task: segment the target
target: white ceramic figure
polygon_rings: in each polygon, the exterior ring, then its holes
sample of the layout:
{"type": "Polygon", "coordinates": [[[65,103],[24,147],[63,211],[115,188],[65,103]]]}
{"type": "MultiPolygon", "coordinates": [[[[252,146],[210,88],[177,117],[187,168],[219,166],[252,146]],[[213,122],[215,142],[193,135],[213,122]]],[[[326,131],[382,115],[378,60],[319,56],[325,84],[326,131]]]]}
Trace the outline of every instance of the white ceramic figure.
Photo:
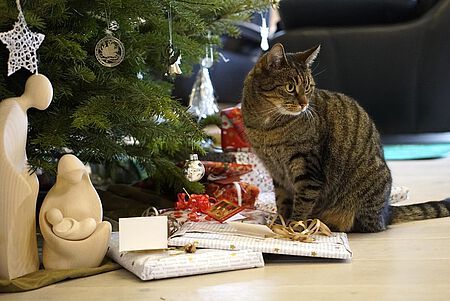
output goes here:
{"type": "Polygon", "coordinates": [[[52,85],[46,77],[40,74],[34,74],[27,80],[24,94],[19,97],[6,99],[0,102],[0,278],[7,279],[13,279],[38,270],[39,266],[35,222],[36,202],[39,188],[37,176],[30,173],[26,153],[26,146],[28,125],[27,110],[32,107],[41,110],[45,110],[51,102],[53,95],[52,85]]]}
{"type": "Polygon", "coordinates": [[[107,222],[102,222],[102,208],[100,199],[91,182],[85,167],[76,156],[68,154],[63,156],[59,162],[56,183],[50,190],[45,198],[40,211],[39,220],[40,229],[44,238],[43,251],[43,264],[46,269],[66,269],[96,267],[100,265],[106,253],[111,232],[111,225],[107,222]]]}

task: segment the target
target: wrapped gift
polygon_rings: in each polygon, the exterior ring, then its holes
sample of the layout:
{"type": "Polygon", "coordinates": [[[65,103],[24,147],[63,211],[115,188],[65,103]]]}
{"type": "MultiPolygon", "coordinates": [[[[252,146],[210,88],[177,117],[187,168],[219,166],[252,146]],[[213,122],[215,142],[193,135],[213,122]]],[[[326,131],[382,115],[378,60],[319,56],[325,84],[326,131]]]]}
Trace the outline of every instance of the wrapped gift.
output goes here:
{"type": "Polygon", "coordinates": [[[221,137],[222,151],[247,151],[250,149],[250,145],[245,135],[243,121],[241,113],[241,109],[238,107],[233,107],[231,108],[223,109],[220,114],[221,114],[222,123],[221,137]]]}
{"type": "Polygon", "coordinates": [[[219,201],[224,200],[230,201],[242,206],[253,208],[257,197],[259,193],[259,188],[254,185],[240,181],[241,177],[252,171],[253,165],[251,164],[231,163],[225,162],[203,161],[205,168],[205,172],[207,176],[208,182],[205,186],[206,192],[209,196],[213,197],[219,201]]]}
{"type": "Polygon", "coordinates": [[[223,184],[212,182],[207,183],[205,188],[208,195],[212,196],[218,200],[227,200],[242,206],[249,208],[253,208],[255,204],[257,198],[259,194],[259,188],[254,185],[244,182],[235,182],[228,184],[223,184]]]}
{"type": "Polygon", "coordinates": [[[211,221],[215,220],[207,215],[207,214],[199,212],[193,212],[189,210],[162,210],[161,215],[167,216],[176,220],[179,224],[183,224],[188,221],[197,222],[211,221]]]}
{"type": "Polygon", "coordinates": [[[241,176],[241,180],[255,185],[259,188],[261,192],[270,192],[274,191],[273,180],[263,163],[254,153],[250,152],[231,152],[230,155],[234,157],[233,162],[240,164],[250,164],[253,166],[252,171],[241,176]]]}
{"type": "Polygon", "coordinates": [[[252,171],[253,167],[253,164],[230,163],[226,162],[206,161],[202,161],[205,168],[205,174],[208,180],[216,182],[225,184],[234,182],[240,180],[242,176],[252,171]]]}
{"type": "Polygon", "coordinates": [[[112,233],[107,255],[109,257],[143,280],[147,280],[167,278],[209,273],[250,268],[263,267],[264,263],[261,252],[257,252],[248,250],[237,251],[232,251],[205,249],[199,249],[194,253],[187,253],[181,250],[162,250],[131,252],[119,252],[119,232],[112,233]]]}
{"type": "Polygon", "coordinates": [[[274,214],[277,213],[276,200],[275,193],[273,192],[263,192],[259,194],[257,199],[255,203],[255,209],[257,209],[265,212],[274,214]]]}
{"type": "Polygon", "coordinates": [[[202,160],[207,161],[213,161],[218,162],[229,163],[248,164],[252,166],[251,171],[248,172],[241,175],[241,180],[255,185],[259,188],[261,192],[269,192],[274,190],[272,178],[262,162],[254,153],[250,152],[210,152],[203,156],[202,155],[202,160]]]}
{"type": "Polygon", "coordinates": [[[205,222],[197,223],[187,222],[175,233],[169,238],[169,245],[174,246],[183,246],[187,244],[196,242],[200,248],[208,248],[226,250],[251,250],[266,253],[316,257],[339,259],[352,259],[352,254],[346,234],[341,232],[334,232],[331,236],[315,235],[312,237],[315,239],[313,243],[309,243],[277,238],[266,238],[242,235],[232,225],[205,222]]]}
{"type": "Polygon", "coordinates": [[[409,199],[409,188],[402,186],[395,186],[391,188],[390,202],[391,204],[407,200],[409,199]]]}

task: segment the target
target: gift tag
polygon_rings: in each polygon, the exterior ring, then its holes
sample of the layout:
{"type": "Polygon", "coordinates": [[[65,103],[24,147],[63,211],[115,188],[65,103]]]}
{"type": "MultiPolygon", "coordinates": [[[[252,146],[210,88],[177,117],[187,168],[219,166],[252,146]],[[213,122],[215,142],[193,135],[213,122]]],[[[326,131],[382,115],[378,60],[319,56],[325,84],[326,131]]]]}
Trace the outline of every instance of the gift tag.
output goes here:
{"type": "Polygon", "coordinates": [[[226,200],[220,200],[212,206],[212,207],[207,213],[207,215],[218,221],[222,223],[223,222],[241,211],[246,208],[237,205],[237,204],[230,202],[226,200]]]}
{"type": "Polygon", "coordinates": [[[167,216],[150,216],[148,217],[119,218],[119,252],[126,251],[166,249],[168,246],[168,221],[167,216]]]}

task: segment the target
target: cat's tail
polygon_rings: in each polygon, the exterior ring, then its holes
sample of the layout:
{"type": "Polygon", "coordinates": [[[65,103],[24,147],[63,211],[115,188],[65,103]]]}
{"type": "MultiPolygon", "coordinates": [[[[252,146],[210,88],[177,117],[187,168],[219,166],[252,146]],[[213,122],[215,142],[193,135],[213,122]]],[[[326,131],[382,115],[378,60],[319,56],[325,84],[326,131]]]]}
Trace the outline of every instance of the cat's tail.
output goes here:
{"type": "Polygon", "coordinates": [[[433,201],[422,203],[408,205],[398,206],[390,206],[391,216],[391,224],[401,223],[411,221],[430,219],[437,218],[446,217],[450,217],[450,198],[439,201],[433,201]]]}

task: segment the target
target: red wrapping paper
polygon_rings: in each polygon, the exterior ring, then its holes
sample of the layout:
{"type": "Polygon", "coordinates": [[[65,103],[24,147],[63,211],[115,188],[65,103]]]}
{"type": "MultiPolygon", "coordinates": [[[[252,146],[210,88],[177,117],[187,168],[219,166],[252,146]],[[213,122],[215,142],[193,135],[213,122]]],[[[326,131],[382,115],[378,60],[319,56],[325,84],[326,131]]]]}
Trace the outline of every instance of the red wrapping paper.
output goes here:
{"type": "Polygon", "coordinates": [[[225,163],[227,162],[201,161],[205,167],[205,173],[208,177],[208,180],[218,183],[227,184],[232,182],[239,181],[241,176],[248,173],[252,171],[253,165],[251,164],[225,163]]]}
{"type": "Polygon", "coordinates": [[[250,145],[245,135],[243,121],[241,113],[241,109],[238,107],[233,107],[231,108],[223,109],[220,114],[221,114],[222,123],[221,130],[221,142],[223,151],[249,151],[250,145]]]}
{"type": "Polygon", "coordinates": [[[239,193],[241,197],[241,206],[248,208],[253,208],[256,200],[259,194],[259,189],[257,186],[244,182],[237,182],[238,186],[233,183],[225,184],[215,183],[214,182],[206,184],[206,193],[211,196],[215,198],[219,201],[223,200],[227,200],[239,205],[239,193]]]}

